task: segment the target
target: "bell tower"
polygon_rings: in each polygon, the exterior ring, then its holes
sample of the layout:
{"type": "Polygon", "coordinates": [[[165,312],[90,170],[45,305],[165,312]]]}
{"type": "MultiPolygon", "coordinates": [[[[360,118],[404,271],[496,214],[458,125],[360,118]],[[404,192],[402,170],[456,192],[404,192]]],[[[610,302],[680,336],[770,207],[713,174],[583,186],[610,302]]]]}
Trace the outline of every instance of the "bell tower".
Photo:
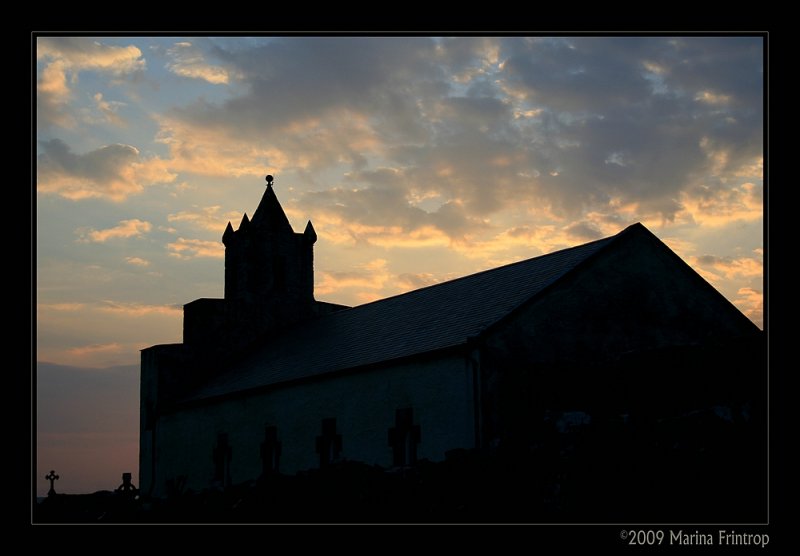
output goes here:
{"type": "Polygon", "coordinates": [[[314,311],[313,247],[317,237],[310,220],[303,233],[295,233],[274,192],[272,176],[268,174],[266,190],[252,218],[245,213],[236,232],[229,221],[222,238],[225,249],[225,300],[227,325],[230,331],[248,337],[294,323],[312,316],[314,311]]]}

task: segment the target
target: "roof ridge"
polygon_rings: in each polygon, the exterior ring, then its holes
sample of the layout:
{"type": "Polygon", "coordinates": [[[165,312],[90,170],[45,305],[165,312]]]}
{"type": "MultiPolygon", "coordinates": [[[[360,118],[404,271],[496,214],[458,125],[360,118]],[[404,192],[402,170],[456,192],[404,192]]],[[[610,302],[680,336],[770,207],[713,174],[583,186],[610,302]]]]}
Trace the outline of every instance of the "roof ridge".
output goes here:
{"type": "Polygon", "coordinates": [[[467,279],[480,275],[523,264],[531,261],[574,250],[586,247],[593,244],[614,239],[638,225],[643,227],[640,223],[636,223],[627,227],[615,234],[594,240],[578,245],[561,249],[547,253],[479,271],[473,273],[428,285],[418,288],[379,299],[347,308],[336,312],[348,311],[376,304],[425,290],[467,279]]]}
{"type": "Polygon", "coordinates": [[[298,323],[279,338],[273,335],[236,362],[231,362],[225,371],[188,394],[183,401],[195,401],[290,381],[305,379],[347,369],[354,369],[461,345],[481,333],[565,276],[628,236],[647,230],[640,224],[634,224],[614,235],[471,274],[331,313],[298,323]]]}

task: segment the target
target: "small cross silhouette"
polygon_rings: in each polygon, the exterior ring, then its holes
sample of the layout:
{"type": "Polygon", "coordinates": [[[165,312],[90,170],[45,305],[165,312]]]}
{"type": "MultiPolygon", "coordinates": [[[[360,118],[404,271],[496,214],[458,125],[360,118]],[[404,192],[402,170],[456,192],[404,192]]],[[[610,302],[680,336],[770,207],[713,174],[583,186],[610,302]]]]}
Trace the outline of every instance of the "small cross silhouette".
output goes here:
{"type": "Polygon", "coordinates": [[[122,476],[123,483],[114,492],[126,495],[131,495],[135,496],[138,490],[131,482],[132,477],[132,473],[123,473],[122,476]]]}
{"type": "Polygon", "coordinates": [[[53,496],[57,494],[54,488],[54,481],[59,479],[59,475],[55,474],[55,470],[51,470],[48,475],[45,476],[45,479],[50,481],[50,489],[47,496],[53,496]]]}

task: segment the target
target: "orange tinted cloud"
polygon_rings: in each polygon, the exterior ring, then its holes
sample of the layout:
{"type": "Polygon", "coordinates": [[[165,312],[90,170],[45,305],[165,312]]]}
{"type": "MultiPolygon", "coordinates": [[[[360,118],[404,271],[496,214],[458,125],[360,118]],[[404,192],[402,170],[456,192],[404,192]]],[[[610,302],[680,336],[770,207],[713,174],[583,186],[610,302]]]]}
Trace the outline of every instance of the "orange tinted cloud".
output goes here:
{"type": "Polygon", "coordinates": [[[212,127],[195,125],[173,118],[161,116],[157,118],[160,127],[155,142],[167,145],[170,154],[167,165],[170,171],[209,176],[224,177],[236,177],[245,175],[262,177],[266,173],[277,173],[288,165],[288,158],[283,151],[271,145],[262,145],[254,141],[249,141],[225,130],[220,130],[212,127]]]}
{"type": "Polygon", "coordinates": [[[725,105],[730,103],[732,98],[731,96],[707,90],[699,91],[695,96],[695,101],[713,105],[725,105]]]}
{"type": "Polygon", "coordinates": [[[179,237],[176,241],[167,244],[167,248],[170,252],[170,255],[179,259],[189,259],[201,257],[221,258],[224,257],[224,245],[219,241],[211,241],[179,237]]]}
{"type": "Polygon", "coordinates": [[[81,357],[91,354],[105,353],[120,353],[124,347],[120,343],[114,342],[113,343],[99,344],[94,344],[70,348],[66,351],[71,355],[81,357]]]}
{"type": "Polygon", "coordinates": [[[174,116],[158,116],[159,130],[155,141],[168,146],[170,154],[167,165],[170,171],[209,176],[226,177],[253,176],[263,177],[264,173],[281,174],[291,170],[314,170],[332,166],[346,160],[360,159],[378,150],[381,146],[367,116],[353,111],[341,110],[328,113],[324,121],[314,118],[300,118],[286,123],[287,129],[268,129],[245,135],[241,129],[232,127],[228,121],[194,122],[174,116]]]}
{"type": "Polygon", "coordinates": [[[706,186],[702,186],[690,192],[682,192],[680,200],[684,210],[697,225],[718,227],[724,226],[736,220],[749,221],[761,219],[764,211],[763,200],[763,187],[749,182],[745,182],[738,186],[714,189],[706,186]]]}
{"type": "MultiPolygon", "coordinates": [[[[329,272],[323,271],[319,272],[319,279],[315,286],[315,292],[321,295],[327,295],[347,289],[370,290],[382,290],[392,277],[387,268],[387,261],[383,259],[376,259],[362,265],[355,271],[341,272],[329,272]]],[[[378,298],[369,298],[373,300],[378,298]]]]}
{"type": "Polygon", "coordinates": [[[750,287],[739,288],[734,304],[738,306],[753,322],[763,329],[763,296],[762,292],[750,287]]]}
{"type": "MultiPolygon", "coordinates": [[[[80,73],[88,71],[105,73],[118,77],[144,70],[146,65],[140,49],[134,45],[123,46],[109,45],[87,38],[65,38],[45,37],[37,39],[37,60],[45,63],[37,82],[37,102],[39,110],[37,120],[40,125],[55,125],[63,127],[73,127],[76,123],[76,119],[69,106],[72,93],[71,88],[77,85],[80,73]]],[[[108,109],[113,112],[111,105],[107,105],[108,109]]],[[[115,115],[105,114],[113,119],[115,115]]],[[[98,105],[101,111],[103,106],[98,105]]]]}
{"type": "Polygon", "coordinates": [[[37,190],[41,193],[54,194],[73,200],[93,198],[103,198],[117,202],[125,200],[129,195],[141,193],[146,186],[158,183],[168,183],[175,180],[176,174],[169,171],[164,161],[156,157],[144,159],[138,149],[130,145],[119,144],[107,145],[86,153],[78,154],[73,153],[67,144],[57,138],[52,140],[40,142],[43,151],[37,158],[37,190]]]}
{"type": "Polygon", "coordinates": [[[435,284],[442,281],[430,273],[404,273],[397,276],[395,280],[395,285],[402,291],[410,291],[435,284]]]}
{"type": "Polygon", "coordinates": [[[127,104],[123,102],[105,99],[103,94],[98,92],[93,97],[95,105],[96,113],[89,113],[84,117],[88,123],[107,123],[119,126],[123,126],[127,123],[118,113],[119,109],[127,104]]]}
{"type": "Polygon", "coordinates": [[[152,228],[152,224],[148,222],[137,219],[119,221],[118,225],[114,227],[102,230],[89,230],[86,234],[82,236],[81,241],[98,243],[107,241],[113,239],[139,237],[149,232],[152,228]]]}
{"type": "Polygon", "coordinates": [[[178,304],[159,304],[125,301],[106,300],[97,302],[61,302],[39,303],[37,307],[37,360],[56,361],[62,364],[73,364],[88,367],[97,367],[132,363],[138,360],[137,351],[149,345],[160,342],[179,339],[182,310],[178,304]]]}
{"type": "Polygon", "coordinates": [[[713,283],[720,284],[723,278],[728,281],[738,281],[755,278],[760,278],[763,274],[763,263],[758,259],[750,257],[720,257],[712,255],[705,255],[701,256],[696,256],[689,259],[693,267],[707,279],[713,283]]]}
{"type": "Polygon", "coordinates": [[[185,222],[201,228],[220,233],[225,227],[226,222],[231,221],[235,222],[237,219],[241,218],[241,214],[235,211],[229,211],[223,214],[220,214],[221,205],[215,205],[206,207],[194,207],[191,209],[170,214],[166,217],[169,222],[185,222]]]}
{"type": "Polygon", "coordinates": [[[140,257],[134,257],[132,256],[125,259],[127,263],[135,266],[146,267],[152,264],[147,260],[140,257]]]}
{"type": "Polygon", "coordinates": [[[106,71],[118,75],[143,69],[146,65],[139,48],[133,45],[124,46],[106,45],[98,41],[87,38],[75,38],[69,39],[44,37],[37,40],[37,59],[59,61],[64,69],[72,72],[84,70],[106,71]]]}
{"type": "Polygon", "coordinates": [[[101,311],[119,314],[127,316],[137,317],[154,314],[176,316],[182,315],[182,307],[167,305],[153,305],[134,303],[123,303],[111,301],[105,301],[96,308],[101,311]]]}
{"type": "Polygon", "coordinates": [[[66,312],[78,311],[84,309],[87,305],[84,303],[55,303],[43,304],[42,303],[38,304],[38,310],[68,311],[66,312]]]}
{"type": "Polygon", "coordinates": [[[166,52],[173,60],[166,65],[167,69],[174,73],[183,77],[199,79],[206,81],[213,84],[227,84],[235,73],[224,67],[216,65],[210,64],[206,61],[201,51],[194,47],[191,42],[177,42],[166,52]]]}

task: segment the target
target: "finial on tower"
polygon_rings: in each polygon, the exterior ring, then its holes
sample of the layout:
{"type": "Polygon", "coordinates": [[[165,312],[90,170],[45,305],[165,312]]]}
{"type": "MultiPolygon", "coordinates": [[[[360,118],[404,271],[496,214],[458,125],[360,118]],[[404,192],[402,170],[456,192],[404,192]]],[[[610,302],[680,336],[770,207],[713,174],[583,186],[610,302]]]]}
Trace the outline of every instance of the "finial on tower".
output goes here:
{"type": "Polygon", "coordinates": [[[272,175],[267,175],[266,177],[267,187],[271,187],[274,179],[272,175]]]}

